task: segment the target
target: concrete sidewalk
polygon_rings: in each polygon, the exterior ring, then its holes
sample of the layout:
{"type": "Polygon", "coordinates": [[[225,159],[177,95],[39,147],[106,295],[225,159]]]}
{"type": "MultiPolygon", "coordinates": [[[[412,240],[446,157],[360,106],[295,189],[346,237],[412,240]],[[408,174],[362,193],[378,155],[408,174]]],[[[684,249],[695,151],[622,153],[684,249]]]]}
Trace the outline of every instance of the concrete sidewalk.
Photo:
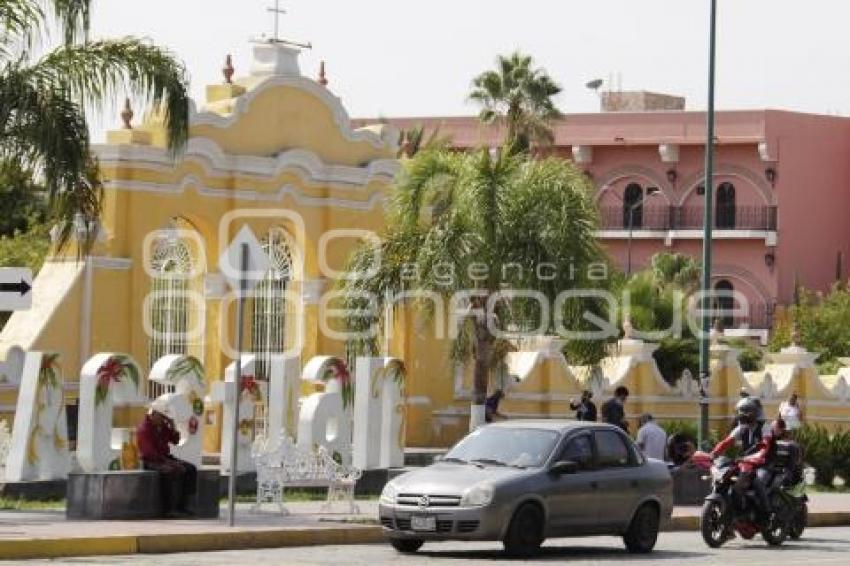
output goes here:
{"type": "MultiPolygon", "coordinates": [[[[362,513],[354,516],[344,512],[321,513],[321,502],[301,502],[288,504],[292,515],[282,517],[269,506],[261,513],[250,513],[250,505],[240,504],[237,509],[237,527],[228,528],[225,509],[220,520],[88,521],[65,520],[64,510],[14,511],[0,511],[0,559],[13,559],[185,552],[318,545],[365,544],[384,541],[381,530],[377,523],[377,501],[357,501],[362,513]]],[[[815,494],[810,495],[810,526],[837,526],[850,525],[850,494],[815,494]]],[[[700,507],[677,507],[670,530],[697,530],[700,507]]]]}

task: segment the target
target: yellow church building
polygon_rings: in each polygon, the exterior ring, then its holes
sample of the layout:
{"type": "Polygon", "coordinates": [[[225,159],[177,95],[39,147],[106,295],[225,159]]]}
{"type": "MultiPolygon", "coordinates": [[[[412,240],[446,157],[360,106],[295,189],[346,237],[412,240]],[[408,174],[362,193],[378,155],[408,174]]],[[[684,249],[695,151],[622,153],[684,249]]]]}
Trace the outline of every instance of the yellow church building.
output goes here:
{"type": "MultiPolygon", "coordinates": [[[[100,351],[129,353],[145,371],[164,354],[186,353],[203,361],[208,382],[220,379],[235,354],[235,299],[218,259],[245,225],[257,236],[271,261],[246,303],[244,350],[258,354],[257,379],[266,378],[269,354],[289,351],[297,353],[303,366],[315,355],[345,356],[345,343],[323,329],[325,301],[352,249],[371,234],[380,234],[385,226],[384,208],[400,165],[397,159],[398,132],[386,124],[354,129],[340,99],[330,90],[323,74],[315,81],[301,74],[297,49],[282,44],[257,43],[248,75],[234,79],[229,57],[222,83],[206,87],[206,102],[192,112],[189,143],[184,153],[174,158],[166,147],[164,131],[153,117],[134,124],[130,108],[123,113],[124,127],[108,133],[107,143],[96,147],[104,182],[103,214],[93,252],[82,260],[58,256],[47,261],[33,284],[33,309],[15,313],[0,334],[0,358],[12,365],[21,349],[59,352],[70,405],[77,396],[75,381],[84,362],[100,351]]],[[[653,411],[658,418],[695,419],[699,411],[692,383],[670,388],[660,377],[651,355],[654,346],[627,338],[598,369],[570,367],[552,338],[509,354],[496,381],[509,392],[503,411],[521,417],[567,417],[569,400],[588,387],[599,400],[621,383],[633,389],[627,415],[634,420],[640,411],[653,411]]],[[[407,446],[447,446],[468,430],[471,371],[451,366],[448,341],[423,330],[423,320],[414,312],[402,308],[395,316],[391,340],[384,340],[385,353],[403,360],[406,368],[407,446]]],[[[814,372],[809,352],[790,352],[758,376],[742,373],[732,350],[715,347],[711,413],[718,428],[725,423],[741,386],[763,396],[772,410],[789,391],[799,388],[808,395],[809,416],[819,416],[832,427],[849,423],[847,378],[842,374],[823,379],[814,372]]],[[[0,370],[0,419],[15,411],[16,385],[0,370]]],[[[218,452],[219,434],[214,427],[205,444],[208,452],[218,452]]]]}

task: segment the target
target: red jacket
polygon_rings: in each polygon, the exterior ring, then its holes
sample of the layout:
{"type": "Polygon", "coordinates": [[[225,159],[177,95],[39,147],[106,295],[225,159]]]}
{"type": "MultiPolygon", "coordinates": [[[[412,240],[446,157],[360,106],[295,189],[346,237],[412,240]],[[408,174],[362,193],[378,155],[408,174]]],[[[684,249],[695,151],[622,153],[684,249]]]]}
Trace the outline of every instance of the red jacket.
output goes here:
{"type": "Polygon", "coordinates": [[[170,457],[170,448],[169,444],[177,444],[180,439],[180,435],[173,427],[169,421],[159,427],[154,424],[149,414],[145,416],[145,420],[137,427],[137,442],[142,461],[153,462],[162,462],[170,457]]]}

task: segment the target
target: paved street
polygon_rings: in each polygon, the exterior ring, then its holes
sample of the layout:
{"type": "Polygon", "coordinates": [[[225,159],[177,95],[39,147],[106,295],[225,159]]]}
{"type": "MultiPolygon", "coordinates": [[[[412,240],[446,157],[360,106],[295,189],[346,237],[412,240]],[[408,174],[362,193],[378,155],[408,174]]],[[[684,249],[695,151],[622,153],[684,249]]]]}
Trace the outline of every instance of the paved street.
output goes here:
{"type": "MultiPolygon", "coordinates": [[[[850,527],[810,529],[804,540],[787,544],[779,549],[767,548],[760,539],[746,542],[734,541],[721,550],[712,550],[705,546],[698,533],[691,532],[662,534],[654,554],[638,558],[626,553],[618,539],[608,538],[562,539],[546,543],[542,554],[537,560],[523,563],[534,564],[568,561],[572,565],[611,564],[624,565],[653,563],[677,566],[687,560],[689,564],[757,565],[769,564],[775,566],[789,564],[810,566],[820,564],[847,564],[850,547],[850,527]]],[[[477,564],[490,560],[509,562],[500,552],[501,546],[497,543],[472,544],[454,543],[434,543],[423,547],[417,556],[400,558],[391,547],[382,545],[308,547],[286,549],[100,558],[85,558],[30,562],[57,564],[116,564],[197,565],[268,564],[349,566],[364,565],[373,566],[402,561],[406,564],[477,564]]]]}

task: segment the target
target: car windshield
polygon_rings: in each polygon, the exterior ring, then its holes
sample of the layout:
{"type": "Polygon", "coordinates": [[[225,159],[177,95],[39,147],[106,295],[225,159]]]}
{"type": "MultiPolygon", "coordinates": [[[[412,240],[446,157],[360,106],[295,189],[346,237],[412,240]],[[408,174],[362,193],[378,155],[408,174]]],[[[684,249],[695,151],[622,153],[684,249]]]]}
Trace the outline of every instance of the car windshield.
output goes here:
{"type": "Polygon", "coordinates": [[[478,429],[465,438],[449,451],[444,460],[470,462],[485,465],[505,465],[519,467],[539,467],[543,465],[551,453],[559,436],[555,431],[528,428],[494,427],[485,426],[478,429]]]}

